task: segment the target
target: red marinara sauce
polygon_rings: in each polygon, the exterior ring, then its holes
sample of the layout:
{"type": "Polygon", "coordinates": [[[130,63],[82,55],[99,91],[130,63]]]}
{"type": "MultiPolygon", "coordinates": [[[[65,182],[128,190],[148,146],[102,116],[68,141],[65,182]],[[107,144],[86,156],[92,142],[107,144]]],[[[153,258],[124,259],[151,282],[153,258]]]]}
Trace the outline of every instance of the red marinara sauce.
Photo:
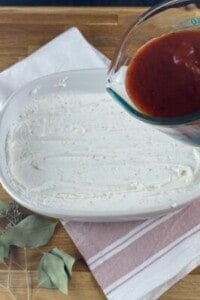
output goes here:
{"type": "Polygon", "coordinates": [[[184,116],[196,112],[200,111],[200,30],[186,30],[167,34],[155,39],[151,40],[138,50],[138,51],[128,67],[126,75],[126,90],[130,98],[137,108],[143,113],[153,117],[168,118],[184,116]]]}

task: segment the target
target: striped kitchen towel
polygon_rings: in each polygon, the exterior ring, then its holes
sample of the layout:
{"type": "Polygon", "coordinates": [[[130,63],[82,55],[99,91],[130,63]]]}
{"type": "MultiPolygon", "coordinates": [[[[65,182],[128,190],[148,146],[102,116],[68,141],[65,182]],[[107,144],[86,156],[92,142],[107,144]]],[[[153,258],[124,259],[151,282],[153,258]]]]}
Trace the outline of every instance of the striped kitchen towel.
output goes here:
{"type": "Polygon", "coordinates": [[[198,266],[200,261],[200,201],[196,201],[189,206],[181,210],[172,213],[165,216],[143,221],[119,223],[78,223],[74,222],[64,223],[64,227],[68,232],[86,261],[89,267],[108,299],[117,300],[156,299],[176,282],[186,275],[194,268],[198,266]]]}

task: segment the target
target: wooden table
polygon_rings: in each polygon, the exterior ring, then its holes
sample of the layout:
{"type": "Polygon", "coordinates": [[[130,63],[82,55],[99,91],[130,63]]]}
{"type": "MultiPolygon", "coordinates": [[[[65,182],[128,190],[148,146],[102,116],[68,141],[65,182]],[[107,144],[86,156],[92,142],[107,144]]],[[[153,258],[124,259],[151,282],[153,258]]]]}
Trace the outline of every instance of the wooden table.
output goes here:
{"type": "MultiPolygon", "coordinates": [[[[111,58],[113,54],[115,47],[126,28],[144,9],[140,8],[55,8],[12,8],[0,7],[0,69],[2,70],[30,54],[36,49],[70,27],[77,26],[85,36],[87,40],[106,55],[111,58]]],[[[56,246],[75,256],[77,261],[74,267],[74,272],[70,287],[69,295],[67,299],[72,300],[92,300],[105,299],[104,295],[93,277],[75,246],[60,224],[58,224],[54,236],[51,241],[47,246],[35,250],[13,249],[11,258],[9,262],[10,274],[9,276],[7,266],[0,265],[0,300],[17,299],[21,300],[26,299],[55,299],[59,300],[67,298],[56,290],[37,289],[37,265],[43,251],[47,251],[56,246]]],[[[198,268],[178,283],[160,298],[163,300],[189,300],[200,299],[200,268],[198,268]]],[[[0,187],[0,198],[4,200],[9,200],[10,196],[0,187]]]]}

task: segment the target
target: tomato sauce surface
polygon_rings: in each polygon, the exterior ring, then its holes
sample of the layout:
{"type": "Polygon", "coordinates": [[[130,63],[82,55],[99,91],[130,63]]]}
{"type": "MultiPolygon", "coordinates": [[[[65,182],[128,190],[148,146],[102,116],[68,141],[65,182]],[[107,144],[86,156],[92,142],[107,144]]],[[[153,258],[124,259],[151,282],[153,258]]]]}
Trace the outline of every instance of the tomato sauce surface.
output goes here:
{"type": "Polygon", "coordinates": [[[140,48],[130,63],[127,70],[125,83],[127,92],[131,100],[140,111],[150,116],[163,118],[180,117],[196,112],[200,112],[200,30],[186,30],[167,34],[155,39],[153,39],[140,48]]]}

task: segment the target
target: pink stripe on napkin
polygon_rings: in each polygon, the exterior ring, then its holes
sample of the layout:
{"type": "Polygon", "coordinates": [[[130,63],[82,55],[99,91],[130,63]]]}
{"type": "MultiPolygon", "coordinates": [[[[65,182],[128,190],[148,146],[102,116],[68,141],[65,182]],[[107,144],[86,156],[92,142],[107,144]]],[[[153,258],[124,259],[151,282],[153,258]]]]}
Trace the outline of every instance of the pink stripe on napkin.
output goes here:
{"type": "Polygon", "coordinates": [[[78,243],[77,246],[81,246],[84,253],[84,257],[87,259],[94,257],[98,252],[103,250],[109,245],[115,242],[135,228],[136,229],[142,222],[134,222],[112,223],[85,223],[71,222],[67,224],[67,228],[73,233],[80,233],[79,237],[77,236],[78,243]],[[110,234],[104,234],[108,230],[110,234]],[[90,241],[90,245],[88,244],[88,240],[90,241]],[[98,240],[97,237],[97,232],[98,234],[98,240]],[[84,238],[87,236],[87,239],[84,238]],[[93,243],[94,240],[94,245],[93,243]]]}
{"type": "MultiPolygon", "coordinates": [[[[186,274],[186,269],[190,271],[190,264],[193,259],[195,253],[196,264],[199,264],[200,254],[200,201],[195,201],[189,206],[179,211],[155,219],[137,222],[113,223],[105,223],[103,224],[70,222],[63,224],[77,246],[102,289],[109,299],[145,299],[150,296],[152,291],[165,283],[165,290],[186,274]],[[148,285],[149,292],[140,286],[135,285],[138,279],[142,278],[143,282],[142,286],[148,285]],[[160,267],[165,269],[161,277],[159,271],[156,278],[155,272],[160,262],[160,267]],[[152,282],[147,275],[150,269],[154,271],[154,279],[152,282]],[[171,263],[174,258],[175,262],[171,263]],[[176,260],[177,255],[179,256],[176,260]]],[[[157,296],[160,295],[161,290],[157,289],[157,296]]]]}

